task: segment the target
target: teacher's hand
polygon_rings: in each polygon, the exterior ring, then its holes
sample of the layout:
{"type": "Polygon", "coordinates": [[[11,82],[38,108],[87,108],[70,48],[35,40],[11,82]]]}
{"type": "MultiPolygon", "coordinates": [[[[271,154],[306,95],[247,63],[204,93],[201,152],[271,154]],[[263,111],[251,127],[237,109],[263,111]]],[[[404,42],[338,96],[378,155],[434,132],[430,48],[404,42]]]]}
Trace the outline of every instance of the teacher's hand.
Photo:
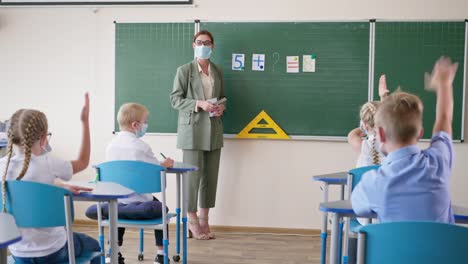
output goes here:
{"type": "Polygon", "coordinates": [[[211,112],[215,111],[217,106],[206,101],[197,101],[197,106],[207,112],[211,112]]]}
{"type": "Polygon", "coordinates": [[[213,116],[220,117],[218,116],[222,116],[225,110],[225,106],[221,104],[219,105],[214,106],[216,107],[214,111],[212,112],[213,114],[213,116]]]}

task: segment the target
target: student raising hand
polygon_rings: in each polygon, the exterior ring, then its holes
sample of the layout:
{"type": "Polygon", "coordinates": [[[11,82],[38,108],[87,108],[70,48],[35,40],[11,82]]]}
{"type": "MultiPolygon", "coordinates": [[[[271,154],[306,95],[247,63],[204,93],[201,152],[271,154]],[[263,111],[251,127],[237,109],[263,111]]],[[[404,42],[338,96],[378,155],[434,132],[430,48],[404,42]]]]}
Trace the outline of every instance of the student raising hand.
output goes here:
{"type": "Polygon", "coordinates": [[[89,116],[89,94],[85,93],[84,105],[81,112],[82,130],[82,140],[80,149],[77,160],[71,160],[73,170],[73,174],[77,173],[87,168],[90,158],[90,139],[89,116]]]}
{"type": "Polygon", "coordinates": [[[379,87],[378,85],[379,91],[379,96],[381,101],[382,101],[388,96],[389,92],[388,87],[387,89],[386,76],[385,74],[382,74],[379,79],[379,87]]]}
{"type": "Polygon", "coordinates": [[[452,63],[451,59],[443,56],[438,59],[434,66],[433,70],[431,74],[426,73],[425,77],[426,85],[426,89],[434,90],[437,94],[436,109],[436,118],[433,129],[434,134],[442,130],[452,136],[453,103],[453,83],[456,73],[458,67],[458,63],[452,63]]]}
{"type": "Polygon", "coordinates": [[[89,122],[89,95],[87,91],[85,94],[85,98],[84,105],[82,109],[81,116],[81,121],[84,122],[89,122]]]}
{"type": "Polygon", "coordinates": [[[426,73],[425,79],[426,81],[426,89],[438,91],[439,89],[447,87],[451,88],[455,77],[458,66],[458,63],[452,63],[451,59],[443,56],[438,59],[434,66],[433,70],[431,74],[426,73]]]}

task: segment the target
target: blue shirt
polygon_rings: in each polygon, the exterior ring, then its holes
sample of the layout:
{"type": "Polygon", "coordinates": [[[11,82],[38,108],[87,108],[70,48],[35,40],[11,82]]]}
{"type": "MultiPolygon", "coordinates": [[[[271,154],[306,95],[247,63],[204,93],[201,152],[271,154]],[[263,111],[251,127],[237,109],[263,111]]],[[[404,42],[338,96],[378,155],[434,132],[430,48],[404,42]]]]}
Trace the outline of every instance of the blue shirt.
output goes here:
{"type": "Polygon", "coordinates": [[[454,223],[454,218],[451,206],[449,187],[449,182],[453,160],[453,148],[451,136],[444,132],[437,132],[432,138],[429,149],[422,150],[415,145],[404,147],[389,153],[381,167],[377,170],[370,171],[364,174],[360,182],[352,192],[351,200],[354,211],[359,215],[369,215],[372,211],[376,213],[380,222],[409,221],[432,221],[448,223],[454,223]]]}

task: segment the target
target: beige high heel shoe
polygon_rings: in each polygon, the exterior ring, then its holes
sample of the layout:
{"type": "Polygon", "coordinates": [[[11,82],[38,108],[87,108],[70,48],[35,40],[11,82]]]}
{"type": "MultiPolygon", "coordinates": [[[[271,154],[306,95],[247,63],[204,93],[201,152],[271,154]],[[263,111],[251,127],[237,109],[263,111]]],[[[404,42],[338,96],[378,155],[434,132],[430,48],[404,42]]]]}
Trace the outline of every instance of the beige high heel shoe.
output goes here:
{"type": "Polygon", "coordinates": [[[193,219],[189,218],[188,221],[189,238],[194,238],[198,240],[209,240],[210,238],[208,235],[201,232],[201,228],[199,223],[199,219],[193,219]]]}
{"type": "MultiPolygon", "coordinates": [[[[208,221],[209,218],[207,217],[200,217],[199,215],[198,219],[206,222],[206,226],[207,226],[205,234],[210,238],[208,239],[216,239],[216,238],[215,234],[211,232],[209,228],[208,221]]],[[[201,226],[200,227],[201,229],[201,226]]]]}

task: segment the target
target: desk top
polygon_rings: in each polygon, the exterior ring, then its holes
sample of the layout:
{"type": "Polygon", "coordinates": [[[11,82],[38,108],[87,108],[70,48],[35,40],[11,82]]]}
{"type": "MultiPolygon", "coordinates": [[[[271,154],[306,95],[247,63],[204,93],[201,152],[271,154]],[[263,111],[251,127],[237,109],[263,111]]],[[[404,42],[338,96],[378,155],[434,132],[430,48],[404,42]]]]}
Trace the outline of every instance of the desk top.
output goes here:
{"type": "Polygon", "coordinates": [[[82,192],[78,195],[74,195],[74,198],[102,199],[112,199],[127,198],[133,195],[134,191],[114,182],[97,182],[75,181],[70,181],[65,183],[68,184],[73,185],[90,188],[94,190],[91,192],[82,192]]]}
{"type": "MultiPolygon", "coordinates": [[[[320,203],[320,211],[334,213],[338,213],[344,216],[356,216],[352,208],[351,202],[348,200],[339,200],[330,202],[320,203]]],[[[455,222],[458,223],[468,223],[468,208],[456,205],[452,205],[452,209],[454,214],[455,222]]],[[[372,216],[375,217],[375,215],[372,216]]]]}
{"type": "Polygon", "coordinates": [[[186,163],[178,162],[174,162],[174,166],[170,168],[167,168],[166,171],[168,173],[180,173],[182,172],[195,171],[199,169],[197,167],[186,163]]]}
{"type": "Polygon", "coordinates": [[[336,173],[328,174],[313,176],[312,179],[316,181],[321,181],[330,184],[334,184],[345,185],[347,181],[348,172],[340,172],[336,173]]]}
{"type": "Polygon", "coordinates": [[[454,214],[455,222],[457,223],[461,223],[468,224],[468,208],[456,205],[452,205],[452,209],[454,214]]]}
{"type": "Polygon", "coordinates": [[[0,241],[0,249],[3,248],[5,248],[12,244],[16,243],[20,241],[21,241],[22,237],[21,236],[7,241],[0,241]]]}

